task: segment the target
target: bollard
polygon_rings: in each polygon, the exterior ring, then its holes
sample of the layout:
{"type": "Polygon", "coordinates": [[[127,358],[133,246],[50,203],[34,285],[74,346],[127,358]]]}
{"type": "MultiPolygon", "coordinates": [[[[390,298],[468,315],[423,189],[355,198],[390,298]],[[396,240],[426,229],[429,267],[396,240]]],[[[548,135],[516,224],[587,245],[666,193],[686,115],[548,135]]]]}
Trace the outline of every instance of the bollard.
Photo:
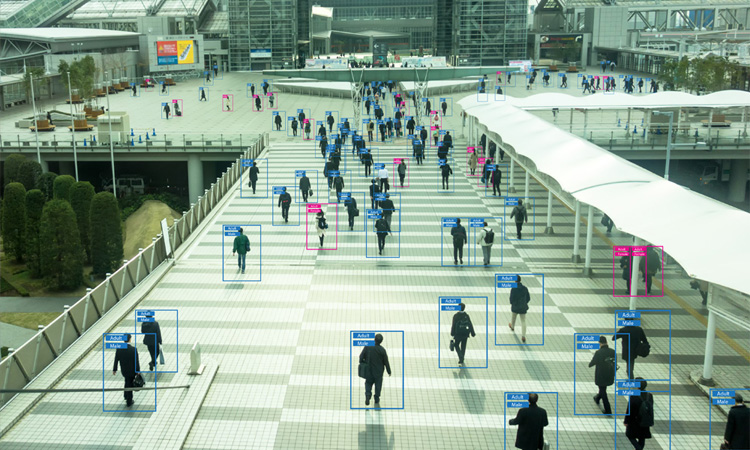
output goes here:
{"type": "Polygon", "coordinates": [[[152,128],[152,136],[156,136],[155,132],[155,128],[152,128]]]}
{"type": "Polygon", "coordinates": [[[131,136],[134,136],[134,131],[132,127],[131,130],[131,136]]]}
{"type": "Polygon", "coordinates": [[[150,140],[149,135],[150,134],[146,133],[146,140],[150,140]]]}
{"type": "Polygon", "coordinates": [[[95,145],[96,143],[96,135],[92,135],[92,145],[95,145]]]}
{"type": "Polygon", "coordinates": [[[131,146],[134,146],[134,141],[131,137],[131,144],[130,142],[131,146]]]}
{"type": "Polygon", "coordinates": [[[633,134],[637,134],[637,126],[634,125],[633,132],[633,134]]]}
{"type": "Polygon", "coordinates": [[[87,146],[87,142],[85,138],[83,140],[83,146],[85,147],[87,146]]]}
{"type": "Polygon", "coordinates": [[[139,143],[142,143],[142,137],[143,136],[139,135],[139,143]]]}

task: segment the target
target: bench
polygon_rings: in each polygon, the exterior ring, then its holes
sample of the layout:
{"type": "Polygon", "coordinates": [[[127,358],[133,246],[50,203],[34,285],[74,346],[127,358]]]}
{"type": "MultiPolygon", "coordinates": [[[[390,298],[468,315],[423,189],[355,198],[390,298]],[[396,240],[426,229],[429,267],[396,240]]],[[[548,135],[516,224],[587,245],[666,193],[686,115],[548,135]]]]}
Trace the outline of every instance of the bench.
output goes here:
{"type": "Polygon", "coordinates": [[[704,127],[730,127],[732,122],[725,119],[725,115],[721,114],[714,114],[711,119],[710,125],[708,119],[700,120],[704,127]]]}
{"type": "Polygon", "coordinates": [[[38,128],[38,131],[54,131],[56,127],[55,126],[50,124],[49,120],[45,119],[38,119],[40,120],[36,120],[36,128],[35,126],[31,126],[28,128],[32,131],[36,131],[38,128]]]}
{"type": "Polygon", "coordinates": [[[578,72],[576,66],[568,66],[566,72],[570,73],[574,73],[578,72]]]}
{"type": "Polygon", "coordinates": [[[68,129],[72,131],[73,128],[75,128],[75,131],[89,131],[93,130],[94,126],[93,125],[89,125],[85,119],[82,120],[76,119],[74,121],[74,126],[68,126],[68,129]]]}
{"type": "Polygon", "coordinates": [[[72,97],[66,100],[66,103],[71,104],[69,103],[78,104],[83,103],[83,101],[80,96],[81,95],[72,95],[72,97]]]}
{"type": "Polygon", "coordinates": [[[173,79],[169,78],[166,78],[164,82],[165,85],[170,86],[175,86],[176,84],[176,83],[173,79]]]}
{"type": "Polygon", "coordinates": [[[548,69],[549,72],[558,72],[559,70],[557,65],[550,65],[548,69]]]}
{"type": "Polygon", "coordinates": [[[125,90],[127,88],[122,85],[124,84],[117,83],[115,84],[112,85],[112,86],[116,91],[121,92],[125,90]]]}

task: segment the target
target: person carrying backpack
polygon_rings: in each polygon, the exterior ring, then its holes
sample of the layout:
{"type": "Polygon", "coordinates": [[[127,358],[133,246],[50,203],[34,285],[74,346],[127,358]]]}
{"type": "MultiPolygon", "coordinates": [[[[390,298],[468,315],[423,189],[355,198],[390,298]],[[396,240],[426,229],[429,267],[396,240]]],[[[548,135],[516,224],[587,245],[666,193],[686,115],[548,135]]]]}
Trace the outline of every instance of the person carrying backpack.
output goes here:
{"type": "Polygon", "coordinates": [[[522,239],[522,230],[524,221],[528,224],[528,215],[522,199],[518,199],[518,204],[512,211],[510,218],[513,219],[515,216],[515,220],[517,235],[517,239],[522,239]]]}
{"type": "Polygon", "coordinates": [[[484,266],[488,266],[490,263],[490,259],[492,246],[494,242],[494,231],[489,227],[486,221],[483,224],[483,228],[479,234],[478,233],[477,244],[481,246],[482,249],[484,266]]]}
{"type": "Polygon", "coordinates": [[[377,235],[378,243],[379,255],[381,255],[384,249],[386,236],[391,234],[391,230],[387,220],[381,214],[381,218],[375,222],[375,231],[377,235]]]}
{"type": "Polygon", "coordinates": [[[598,387],[598,394],[593,397],[597,405],[602,401],[603,403],[603,413],[608,415],[612,414],[612,412],[607,393],[607,387],[614,384],[616,367],[616,354],[614,349],[608,347],[606,337],[601,335],[599,341],[600,347],[595,353],[589,364],[589,368],[595,366],[595,383],[598,387]]]}
{"type": "Polygon", "coordinates": [[[469,316],[465,311],[466,304],[460,302],[460,307],[461,311],[454,314],[452,323],[451,334],[454,337],[450,347],[454,347],[459,359],[458,364],[460,366],[464,364],[464,358],[466,350],[466,346],[469,335],[476,337],[472,322],[469,316]]]}
{"type": "Polygon", "coordinates": [[[635,450],[643,450],[645,446],[645,440],[652,437],[650,429],[654,424],[654,407],[653,394],[644,392],[647,386],[647,381],[640,377],[635,379],[640,381],[640,395],[636,396],[630,396],[628,409],[629,414],[624,417],[624,423],[626,426],[626,435],[633,446],[635,450]]]}

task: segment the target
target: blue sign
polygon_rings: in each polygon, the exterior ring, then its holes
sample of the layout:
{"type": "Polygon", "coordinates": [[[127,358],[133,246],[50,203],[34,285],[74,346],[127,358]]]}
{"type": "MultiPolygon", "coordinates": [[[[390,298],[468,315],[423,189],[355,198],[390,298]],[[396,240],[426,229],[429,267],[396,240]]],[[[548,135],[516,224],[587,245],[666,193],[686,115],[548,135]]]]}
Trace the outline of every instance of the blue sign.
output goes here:
{"type": "Polygon", "coordinates": [[[641,326],[641,321],[639,320],[619,320],[618,322],[618,326],[620,327],[631,326],[641,326]]]}
{"type": "Polygon", "coordinates": [[[482,218],[470,218],[469,221],[469,225],[470,227],[481,228],[484,226],[484,219],[482,218]]]}
{"type": "Polygon", "coordinates": [[[375,209],[368,209],[367,211],[368,219],[371,219],[376,220],[382,218],[382,214],[381,210],[375,209]]]}
{"type": "Polygon", "coordinates": [[[358,333],[353,333],[353,337],[356,339],[374,339],[375,337],[375,333],[368,333],[356,332],[358,333]]]}
{"type": "Polygon", "coordinates": [[[304,177],[306,175],[306,171],[304,170],[296,170],[295,173],[296,177],[304,177]]]}
{"type": "Polygon", "coordinates": [[[442,221],[443,227],[448,228],[456,227],[457,225],[457,219],[455,218],[443,218],[442,221]]]}
{"type": "Polygon", "coordinates": [[[516,197],[507,197],[505,200],[505,206],[517,206],[518,204],[518,198],[516,197]]]}
{"type": "Polygon", "coordinates": [[[274,186],[273,189],[273,194],[275,195],[279,195],[285,193],[285,187],[274,186]]]}
{"type": "Polygon", "coordinates": [[[618,311],[617,313],[617,317],[623,319],[640,319],[641,317],[641,312],[639,311],[618,311]]]}
{"type": "Polygon", "coordinates": [[[231,237],[237,236],[240,234],[239,231],[240,227],[235,225],[224,225],[224,236],[231,237]]]}
{"type": "Polygon", "coordinates": [[[242,166],[245,167],[253,167],[254,165],[254,160],[252,159],[242,159],[242,166]]]}

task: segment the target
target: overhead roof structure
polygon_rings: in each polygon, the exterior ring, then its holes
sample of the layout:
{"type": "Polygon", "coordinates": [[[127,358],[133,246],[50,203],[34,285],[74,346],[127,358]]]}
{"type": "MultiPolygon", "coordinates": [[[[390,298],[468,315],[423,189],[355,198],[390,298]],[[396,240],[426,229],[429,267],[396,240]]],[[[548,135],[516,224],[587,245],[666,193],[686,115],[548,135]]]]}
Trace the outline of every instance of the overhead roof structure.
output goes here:
{"type": "MultiPolygon", "coordinates": [[[[527,158],[536,166],[536,170],[557,182],[562,190],[580,202],[591,205],[604,212],[616,223],[618,229],[664,248],[691,276],[750,294],[750,278],[747,273],[747,256],[750,252],[750,214],[687,189],[660,177],[583,139],[569,133],[515,106],[511,102],[478,102],[475,94],[458,101],[469,116],[476,117],[481,126],[499,137],[499,143],[516,154],[527,158]]],[[[650,96],[658,98],[663,93],[657,93],[650,96]]]]}
{"type": "Polygon", "coordinates": [[[505,103],[527,110],[538,110],[555,108],[562,109],[624,109],[633,108],[650,109],[688,107],[721,108],[743,107],[750,106],[750,92],[735,90],[727,90],[699,96],[683,92],[667,91],[641,96],[635,96],[618,92],[611,94],[599,93],[582,97],[577,97],[562,93],[546,93],[520,98],[508,97],[505,103]]]}
{"type": "Polygon", "coordinates": [[[351,82],[355,80],[365,82],[389,80],[396,81],[434,80],[453,80],[469,76],[493,75],[497,72],[520,72],[520,67],[496,66],[484,66],[480,67],[459,67],[409,68],[329,69],[279,70],[264,70],[262,74],[288,77],[309,78],[327,81],[338,81],[351,82]]]}

